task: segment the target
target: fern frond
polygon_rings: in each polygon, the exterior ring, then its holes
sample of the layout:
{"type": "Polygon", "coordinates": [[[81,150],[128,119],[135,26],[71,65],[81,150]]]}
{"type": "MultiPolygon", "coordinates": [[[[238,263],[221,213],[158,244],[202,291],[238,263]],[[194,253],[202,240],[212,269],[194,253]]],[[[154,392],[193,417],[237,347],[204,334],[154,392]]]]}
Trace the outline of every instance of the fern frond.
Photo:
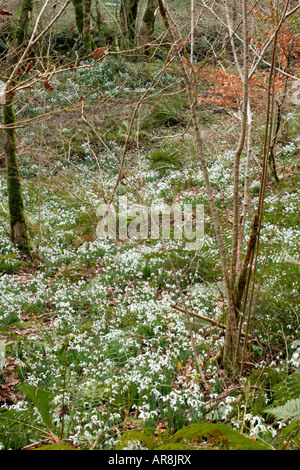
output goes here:
{"type": "Polygon", "coordinates": [[[295,420],[300,419],[300,397],[297,397],[299,398],[289,400],[283,405],[273,408],[269,408],[265,410],[265,412],[273,415],[279,420],[286,421],[290,419],[291,419],[295,420]]]}
{"type": "Polygon", "coordinates": [[[137,441],[143,445],[149,450],[152,450],[156,448],[158,442],[155,436],[151,436],[146,433],[147,432],[137,431],[128,431],[120,438],[118,440],[115,448],[116,450],[120,450],[128,448],[129,445],[135,441],[137,441]]]}
{"type": "Polygon", "coordinates": [[[49,438],[49,434],[46,430],[39,416],[34,416],[31,410],[24,410],[20,411],[14,410],[7,410],[0,413],[0,440],[5,448],[13,448],[15,449],[20,448],[29,443],[30,438],[31,439],[49,438]]]}
{"type": "Polygon", "coordinates": [[[151,118],[154,125],[169,125],[171,126],[179,124],[184,123],[185,119],[184,118],[186,104],[187,104],[185,99],[178,95],[175,95],[171,97],[167,97],[158,103],[155,107],[151,113],[151,118]]]}
{"type": "Polygon", "coordinates": [[[286,378],[281,382],[273,388],[277,405],[282,405],[289,400],[296,399],[300,397],[300,372],[296,372],[286,378]]]}
{"type": "Polygon", "coordinates": [[[176,157],[174,153],[171,153],[163,151],[159,151],[154,153],[149,157],[151,161],[151,169],[156,170],[175,169],[179,169],[183,167],[183,162],[179,159],[181,158],[176,157]]]}
{"type": "Polygon", "coordinates": [[[250,438],[235,431],[228,425],[220,423],[201,422],[182,429],[175,433],[171,440],[174,442],[184,442],[188,444],[206,442],[214,447],[233,450],[269,450],[270,448],[253,440],[250,438]]]}
{"type": "Polygon", "coordinates": [[[299,450],[300,448],[300,421],[294,421],[280,431],[276,439],[276,443],[280,451],[281,450],[299,450]]]}
{"type": "Polygon", "coordinates": [[[148,450],[184,450],[211,449],[250,450],[268,450],[271,448],[259,443],[231,429],[231,427],[222,423],[201,422],[197,424],[193,424],[176,432],[173,436],[169,437],[168,433],[160,438],[153,436],[149,436],[147,432],[133,431],[126,432],[118,442],[118,450],[126,448],[130,442],[137,441],[141,442],[148,450]]]}
{"type": "MultiPolygon", "coordinates": [[[[195,450],[196,448],[196,447],[190,444],[183,444],[182,442],[176,443],[172,442],[174,443],[167,443],[157,447],[156,448],[155,450],[161,450],[159,451],[166,450],[174,451],[177,450],[195,450]]],[[[201,450],[205,450],[209,448],[206,447],[202,447],[201,445],[201,450]]]]}

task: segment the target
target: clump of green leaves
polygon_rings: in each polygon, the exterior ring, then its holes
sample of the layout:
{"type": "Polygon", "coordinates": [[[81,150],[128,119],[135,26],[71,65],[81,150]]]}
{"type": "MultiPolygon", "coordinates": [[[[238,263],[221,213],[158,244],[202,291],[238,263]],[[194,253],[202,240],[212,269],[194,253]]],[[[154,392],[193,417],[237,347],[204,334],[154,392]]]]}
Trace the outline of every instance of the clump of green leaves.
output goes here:
{"type": "Polygon", "coordinates": [[[154,170],[180,169],[183,167],[183,163],[182,159],[178,156],[178,152],[159,151],[154,153],[149,156],[150,162],[150,168],[154,170]]]}
{"type": "Polygon", "coordinates": [[[173,96],[167,97],[160,101],[151,112],[150,118],[154,126],[168,126],[183,125],[185,122],[185,116],[186,100],[179,95],[175,95],[173,96]]]}

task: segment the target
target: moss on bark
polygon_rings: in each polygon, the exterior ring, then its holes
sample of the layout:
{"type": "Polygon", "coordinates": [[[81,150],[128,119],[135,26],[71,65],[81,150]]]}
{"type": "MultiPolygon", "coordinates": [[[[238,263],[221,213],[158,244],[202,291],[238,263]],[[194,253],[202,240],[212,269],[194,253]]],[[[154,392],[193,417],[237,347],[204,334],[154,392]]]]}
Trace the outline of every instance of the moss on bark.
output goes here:
{"type": "Polygon", "coordinates": [[[136,23],[138,7],[139,0],[121,0],[120,11],[120,27],[122,35],[121,42],[122,47],[126,48],[134,46],[136,37],[136,23]]]}
{"type": "Polygon", "coordinates": [[[91,34],[90,27],[91,5],[91,0],[84,0],[83,17],[83,29],[82,33],[83,41],[83,53],[86,54],[90,54],[92,51],[95,45],[91,34]]]}
{"type": "MultiPolygon", "coordinates": [[[[11,238],[12,242],[26,255],[30,255],[31,251],[30,241],[28,235],[25,217],[23,200],[21,187],[21,183],[17,158],[17,148],[15,130],[14,128],[5,130],[4,143],[7,171],[7,178],[9,209],[10,218],[11,238]]],[[[4,125],[14,125],[16,121],[13,103],[13,98],[9,98],[7,102],[3,107],[3,117],[4,125]]]]}
{"type": "Polygon", "coordinates": [[[92,0],[72,0],[73,2],[75,14],[76,24],[78,30],[82,37],[83,45],[83,54],[86,55],[90,54],[95,47],[95,45],[90,29],[90,24],[91,10],[92,0]]]}
{"type": "MultiPolygon", "coordinates": [[[[17,156],[16,132],[13,126],[16,122],[16,118],[14,110],[14,98],[12,93],[7,93],[6,102],[2,107],[3,113],[3,122],[5,126],[10,126],[12,127],[4,130],[4,143],[5,159],[7,171],[7,181],[9,208],[11,235],[11,240],[25,255],[31,255],[31,246],[28,234],[25,216],[20,177],[17,156]]],[[[22,46],[27,38],[29,24],[33,8],[33,0],[23,0],[21,6],[18,24],[16,30],[15,40],[11,44],[7,57],[7,78],[10,74],[10,67],[13,67],[18,61],[22,52],[22,46]]],[[[14,78],[10,84],[15,83],[14,78]]]]}
{"type": "Polygon", "coordinates": [[[153,34],[154,30],[155,21],[156,17],[155,13],[157,6],[157,0],[148,0],[145,12],[143,16],[142,23],[141,36],[140,41],[141,45],[144,45],[151,41],[151,35],[153,34]]]}
{"type": "Polygon", "coordinates": [[[24,42],[28,32],[28,27],[30,19],[32,14],[33,6],[33,0],[23,0],[20,13],[19,21],[16,33],[17,46],[20,46],[24,42]]]}
{"type": "Polygon", "coordinates": [[[75,17],[76,25],[79,33],[82,34],[83,30],[83,0],[72,0],[73,6],[74,4],[75,17]]]}

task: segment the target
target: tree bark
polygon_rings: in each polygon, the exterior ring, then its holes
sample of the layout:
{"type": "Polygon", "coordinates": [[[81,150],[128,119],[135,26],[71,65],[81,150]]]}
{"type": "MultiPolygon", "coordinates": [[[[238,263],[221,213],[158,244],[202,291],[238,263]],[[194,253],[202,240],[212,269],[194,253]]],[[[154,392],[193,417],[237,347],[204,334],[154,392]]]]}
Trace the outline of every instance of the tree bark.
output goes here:
{"type": "Polygon", "coordinates": [[[247,122],[248,97],[249,95],[249,39],[247,1],[243,0],[242,2],[243,18],[243,28],[244,50],[244,63],[242,76],[243,86],[243,101],[242,108],[241,127],[239,143],[235,153],[234,161],[233,196],[233,222],[232,245],[231,276],[232,288],[233,290],[234,286],[237,271],[238,253],[238,243],[240,228],[239,220],[240,214],[239,189],[240,165],[240,159],[245,143],[246,138],[247,122]]]}
{"type": "Polygon", "coordinates": [[[154,31],[155,22],[156,16],[156,10],[158,5],[157,0],[148,0],[147,3],[146,9],[143,16],[142,23],[140,42],[141,45],[145,45],[151,41],[151,37],[154,31]]]}
{"type": "Polygon", "coordinates": [[[87,55],[91,53],[94,47],[94,42],[91,33],[90,29],[91,17],[91,12],[92,0],[72,0],[74,7],[75,16],[76,24],[78,31],[82,37],[83,45],[83,54],[87,55]]]}
{"type": "Polygon", "coordinates": [[[83,29],[83,1],[85,0],[72,0],[74,8],[75,15],[75,19],[78,32],[82,35],[83,29]]]}
{"type": "Polygon", "coordinates": [[[121,46],[124,48],[131,48],[134,46],[136,38],[136,23],[138,7],[139,0],[121,0],[120,11],[120,28],[122,37],[121,38],[121,46]]]}
{"type": "MultiPolygon", "coordinates": [[[[17,156],[17,149],[15,129],[11,128],[4,131],[4,147],[6,160],[8,196],[10,221],[11,236],[11,240],[25,255],[30,255],[31,250],[25,217],[24,207],[22,193],[21,182],[18,165],[17,156]]],[[[3,107],[3,115],[4,125],[14,125],[16,121],[12,97],[8,97],[8,101],[3,107]]]]}
{"type": "Polygon", "coordinates": [[[91,7],[92,1],[90,0],[85,0],[84,2],[83,15],[83,28],[82,32],[83,42],[83,53],[85,54],[89,54],[92,52],[94,43],[93,40],[90,29],[91,17],[91,7]]]}

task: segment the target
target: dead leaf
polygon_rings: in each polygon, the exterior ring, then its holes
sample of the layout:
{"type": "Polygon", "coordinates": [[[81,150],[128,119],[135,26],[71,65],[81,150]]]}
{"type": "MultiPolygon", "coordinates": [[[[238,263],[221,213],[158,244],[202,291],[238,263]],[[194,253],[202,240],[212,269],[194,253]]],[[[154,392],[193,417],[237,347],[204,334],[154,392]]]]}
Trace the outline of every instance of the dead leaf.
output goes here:
{"type": "Polygon", "coordinates": [[[104,47],[103,47],[96,49],[93,53],[93,57],[94,59],[98,57],[99,55],[103,54],[106,50],[106,48],[104,47]]]}
{"type": "Polygon", "coordinates": [[[46,78],[44,82],[44,88],[46,91],[50,90],[54,90],[54,88],[50,82],[49,83],[49,78],[46,78]]]}
{"type": "Polygon", "coordinates": [[[4,10],[3,5],[0,5],[0,15],[5,16],[12,16],[12,13],[7,10],[4,10]]]}

